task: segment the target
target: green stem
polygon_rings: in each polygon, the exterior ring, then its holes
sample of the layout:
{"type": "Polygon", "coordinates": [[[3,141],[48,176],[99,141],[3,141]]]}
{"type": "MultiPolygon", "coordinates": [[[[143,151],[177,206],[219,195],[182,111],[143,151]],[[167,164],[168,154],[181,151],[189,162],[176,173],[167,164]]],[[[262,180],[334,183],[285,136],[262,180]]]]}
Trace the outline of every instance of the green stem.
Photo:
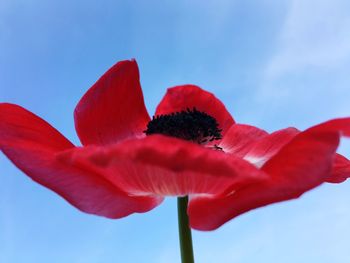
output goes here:
{"type": "Polygon", "coordinates": [[[192,241],[192,237],[191,230],[189,226],[189,222],[187,212],[188,198],[187,196],[185,197],[178,197],[177,201],[178,207],[178,220],[179,232],[179,236],[181,255],[181,262],[184,263],[194,263],[194,258],[192,241]]]}

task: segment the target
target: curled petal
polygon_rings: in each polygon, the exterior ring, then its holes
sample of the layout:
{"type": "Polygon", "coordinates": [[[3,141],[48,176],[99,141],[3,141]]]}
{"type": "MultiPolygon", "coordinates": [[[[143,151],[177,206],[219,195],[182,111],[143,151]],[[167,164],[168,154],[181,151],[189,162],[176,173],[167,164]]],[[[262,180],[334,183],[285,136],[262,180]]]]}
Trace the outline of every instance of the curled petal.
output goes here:
{"type": "Polygon", "coordinates": [[[350,177],[350,160],[339,154],[336,154],[333,164],[332,172],[330,175],[326,180],[327,182],[332,183],[339,183],[343,182],[348,178],[350,177]]]}
{"type": "Polygon", "coordinates": [[[116,64],[110,69],[92,86],[82,98],[77,105],[74,113],[76,130],[83,145],[92,144],[111,144],[129,138],[142,137],[147,124],[150,119],[144,104],[143,96],[139,80],[139,73],[137,64],[135,60],[129,61],[121,61],[116,64]]]}
{"type": "Polygon", "coordinates": [[[269,134],[265,131],[253,126],[241,124],[233,124],[227,132],[221,141],[219,145],[226,153],[231,153],[237,155],[235,156],[243,157],[246,153],[250,151],[253,145],[260,139],[269,134]]]}
{"type": "Polygon", "coordinates": [[[205,112],[213,117],[218,121],[219,127],[222,131],[223,136],[234,122],[233,118],[230,114],[226,109],[223,103],[215,97],[212,93],[205,91],[197,86],[193,85],[184,85],[182,86],[178,86],[168,89],[167,92],[158,106],[155,115],[160,115],[169,114],[173,112],[179,112],[183,110],[195,108],[200,111],[205,112]]]}
{"type": "Polygon", "coordinates": [[[123,217],[135,212],[145,212],[156,206],[161,202],[161,198],[145,197],[131,197],[103,178],[91,171],[84,171],[57,161],[56,154],[62,151],[75,148],[67,139],[51,126],[43,120],[26,110],[16,105],[10,104],[0,104],[0,149],[13,163],[33,180],[57,193],[73,205],[82,211],[111,218],[118,218],[123,217]]]}
{"type": "MultiPolygon", "coordinates": [[[[340,183],[344,181],[350,177],[350,161],[346,158],[339,154],[335,154],[334,161],[331,175],[326,179],[327,182],[334,183],[340,183]]],[[[339,135],[350,137],[350,126],[348,122],[349,118],[342,118],[338,119],[334,119],[314,127],[314,129],[319,129],[325,132],[330,131],[338,131],[339,135]]]]}
{"type": "Polygon", "coordinates": [[[59,158],[68,164],[82,169],[93,170],[118,187],[133,195],[139,195],[182,196],[192,194],[200,194],[209,195],[230,192],[238,187],[266,179],[264,174],[252,165],[238,157],[202,147],[196,144],[175,138],[158,135],[153,135],[146,138],[126,141],[108,148],[94,146],[77,149],[69,150],[61,154],[59,158]]]}
{"type": "Polygon", "coordinates": [[[305,192],[317,186],[326,181],[329,177],[332,170],[333,161],[339,142],[340,134],[350,136],[350,118],[334,120],[318,125],[298,134],[275,155],[265,163],[261,169],[270,176],[268,181],[261,182],[238,190],[229,195],[225,196],[197,197],[192,199],[189,204],[190,223],[193,228],[203,230],[210,230],[215,229],[234,217],[251,210],[260,207],[273,203],[287,200],[297,198],[305,192]]]}

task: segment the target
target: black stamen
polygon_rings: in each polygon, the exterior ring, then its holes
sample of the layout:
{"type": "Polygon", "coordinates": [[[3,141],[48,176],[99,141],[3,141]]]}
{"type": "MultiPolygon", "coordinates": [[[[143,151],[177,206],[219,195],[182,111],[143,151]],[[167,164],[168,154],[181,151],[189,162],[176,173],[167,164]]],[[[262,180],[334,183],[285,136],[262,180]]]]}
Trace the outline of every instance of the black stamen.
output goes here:
{"type": "Polygon", "coordinates": [[[185,111],[177,112],[169,114],[163,115],[154,116],[152,120],[148,123],[147,128],[148,129],[143,132],[147,135],[156,134],[161,134],[195,142],[200,144],[204,144],[211,141],[218,140],[222,138],[221,132],[222,130],[218,128],[219,124],[217,123],[216,119],[204,112],[198,111],[196,108],[190,109],[189,108],[185,111]]]}

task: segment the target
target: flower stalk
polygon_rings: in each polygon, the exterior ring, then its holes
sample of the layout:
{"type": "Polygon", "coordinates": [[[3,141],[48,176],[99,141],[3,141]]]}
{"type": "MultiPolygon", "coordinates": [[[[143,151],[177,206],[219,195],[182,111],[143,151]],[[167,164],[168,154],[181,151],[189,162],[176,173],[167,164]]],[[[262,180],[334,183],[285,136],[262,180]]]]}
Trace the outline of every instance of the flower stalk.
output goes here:
{"type": "Polygon", "coordinates": [[[192,237],[191,230],[189,226],[189,221],[187,213],[188,200],[188,196],[184,196],[186,197],[178,197],[177,201],[178,209],[178,215],[179,237],[180,244],[181,258],[181,262],[184,263],[194,263],[194,257],[192,241],[192,237]]]}

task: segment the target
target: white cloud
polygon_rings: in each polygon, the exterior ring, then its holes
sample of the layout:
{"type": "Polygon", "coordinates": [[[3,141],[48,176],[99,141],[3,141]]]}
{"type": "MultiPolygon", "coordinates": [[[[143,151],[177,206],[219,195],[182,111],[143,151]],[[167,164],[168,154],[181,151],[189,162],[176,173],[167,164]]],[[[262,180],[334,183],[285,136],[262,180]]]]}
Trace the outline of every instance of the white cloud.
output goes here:
{"type": "Polygon", "coordinates": [[[253,108],[261,108],[255,118],[259,121],[266,120],[266,116],[272,116],[271,125],[290,125],[288,118],[294,118],[293,125],[300,128],[309,126],[311,120],[314,122],[342,116],[349,116],[350,110],[348,100],[350,93],[349,85],[350,77],[348,70],[350,63],[350,12],[350,1],[344,0],[292,0],[286,10],[285,17],[280,21],[281,27],[273,46],[275,51],[270,57],[261,71],[259,88],[255,94],[255,104],[253,108]]]}
{"type": "Polygon", "coordinates": [[[269,63],[266,69],[266,77],[271,78],[277,78],[292,71],[301,71],[311,67],[333,68],[340,65],[350,58],[350,17],[349,13],[350,7],[350,2],[346,0],[293,0],[291,4],[290,8],[283,25],[279,40],[279,47],[277,52],[269,63]]]}

